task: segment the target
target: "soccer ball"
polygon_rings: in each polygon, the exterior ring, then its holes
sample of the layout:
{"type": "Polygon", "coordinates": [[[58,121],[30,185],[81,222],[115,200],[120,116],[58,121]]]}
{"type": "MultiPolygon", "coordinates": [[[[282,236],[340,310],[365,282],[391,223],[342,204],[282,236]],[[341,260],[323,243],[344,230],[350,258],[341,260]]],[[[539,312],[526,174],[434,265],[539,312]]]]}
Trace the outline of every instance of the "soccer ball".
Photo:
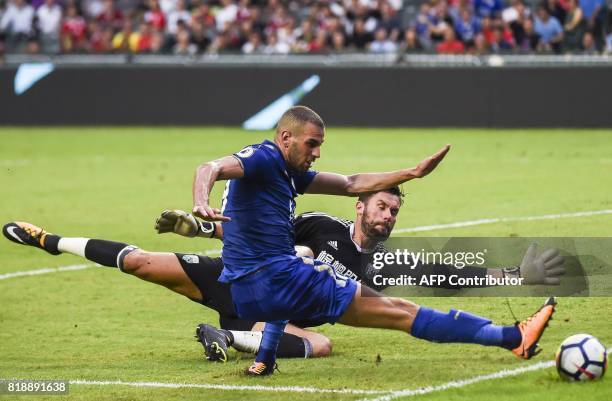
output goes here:
{"type": "Polygon", "coordinates": [[[607,355],[605,346],[596,338],[588,334],[577,334],[569,337],[562,342],[556,354],[556,364],[559,375],[564,379],[568,380],[583,381],[593,380],[603,376],[607,367],[607,355]]]}

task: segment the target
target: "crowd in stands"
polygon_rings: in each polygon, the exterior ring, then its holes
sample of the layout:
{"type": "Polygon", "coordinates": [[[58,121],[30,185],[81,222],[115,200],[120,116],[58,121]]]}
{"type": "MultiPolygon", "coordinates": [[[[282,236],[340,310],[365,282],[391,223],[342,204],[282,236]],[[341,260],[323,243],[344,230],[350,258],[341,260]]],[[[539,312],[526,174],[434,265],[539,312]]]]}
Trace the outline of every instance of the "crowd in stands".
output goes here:
{"type": "Polygon", "coordinates": [[[240,54],[335,54],[351,52],[376,53],[502,54],[557,53],[597,54],[612,53],[612,35],[610,27],[610,12],[605,0],[533,0],[529,4],[522,0],[157,0],[0,0],[0,53],[59,54],[91,53],[178,54],[184,55],[229,53],[240,54]]]}

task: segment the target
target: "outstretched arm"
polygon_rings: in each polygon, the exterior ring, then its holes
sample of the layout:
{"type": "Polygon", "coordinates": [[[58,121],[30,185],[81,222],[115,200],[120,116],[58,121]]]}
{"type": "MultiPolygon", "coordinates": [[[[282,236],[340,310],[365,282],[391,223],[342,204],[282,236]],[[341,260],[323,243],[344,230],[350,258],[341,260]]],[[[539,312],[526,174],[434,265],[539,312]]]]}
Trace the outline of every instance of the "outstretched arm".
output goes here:
{"type": "Polygon", "coordinates": [[[208,221],[229,221],[230,219],[222,215],[220,209],[216,208],[212,208],[209,204],[209,196],[215,181],[244,177],[244,170],[242,165],[236,157],[228,156],[217,160],[205,163],[199,166],[195,173],[192,190],[193,190],[193,214],[196,216],[208,221]]]}
{"type": "Polygon", "coordinates": [[[392,187],[398,185],[415,178],[422,178],[432,172],[443,159],[450,149],[450,145],[446,145],[433,155],[421,161],[418,165],[414,167],[390,172],[376,173],[362,173],[346,176],[340,174],[321,172],[316,175],[306,191],[308,193],[329,194],[333,195],[356,196],[360,193],[376,191],[392,187]]]}

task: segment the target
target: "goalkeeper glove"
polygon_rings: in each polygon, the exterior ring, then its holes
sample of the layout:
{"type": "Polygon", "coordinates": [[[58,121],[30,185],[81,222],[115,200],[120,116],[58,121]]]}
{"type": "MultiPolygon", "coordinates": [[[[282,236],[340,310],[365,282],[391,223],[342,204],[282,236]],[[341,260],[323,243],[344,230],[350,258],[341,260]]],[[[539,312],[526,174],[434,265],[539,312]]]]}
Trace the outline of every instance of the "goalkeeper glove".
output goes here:
{"type": "Polygon", "coordinates": [[[520,277],[524,278],[523,284],[560,285],[561,276],[565,274],[564,259],[557,249],[551,248],[537,255],[537,243],[532,243],[527,250],[519,267],[503,269],[503,273],[505,277],[520,277]]]}
{"type": "Polygon", "coordinates": [[[155,226],[156,231],[160,234],[169,232],[173,232],[180,235],[188,237],[197,237],[195,236],[210,238],[214,236],[215,230],[215,226],[213,222],[204,221],[200,221],[192,215],[180,210],[164,210],[160,217],[156,219],[155,226]]]}

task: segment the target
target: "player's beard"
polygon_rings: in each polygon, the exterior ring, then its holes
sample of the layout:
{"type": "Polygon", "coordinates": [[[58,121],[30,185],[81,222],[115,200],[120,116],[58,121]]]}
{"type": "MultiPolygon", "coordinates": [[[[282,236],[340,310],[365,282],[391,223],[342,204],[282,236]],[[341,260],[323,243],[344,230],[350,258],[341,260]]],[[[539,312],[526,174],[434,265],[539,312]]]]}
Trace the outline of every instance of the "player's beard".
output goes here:
{"type": "Polygon", "coordinates": [[[361,226],[362,232],[370,239],[380,242],[386,241],[390,235],[392,230],[392,226],[388,223],[384,222],[374,222],[374,220],[368,218],[367,206],[364,205],[364,209],[362,217],[361,226]],[[379,227],[382,225],[384,228],[379,227]]]}
{"type": "Polygon", "coordinates": [[[288,157],[288,164],[291,169],[297,172],[304,172],[309,169],[310,165],[307,166],[305,165],[306,161],[302,156],[300,151],[296,143],[292,143],[289,148],[288,157]]]}

